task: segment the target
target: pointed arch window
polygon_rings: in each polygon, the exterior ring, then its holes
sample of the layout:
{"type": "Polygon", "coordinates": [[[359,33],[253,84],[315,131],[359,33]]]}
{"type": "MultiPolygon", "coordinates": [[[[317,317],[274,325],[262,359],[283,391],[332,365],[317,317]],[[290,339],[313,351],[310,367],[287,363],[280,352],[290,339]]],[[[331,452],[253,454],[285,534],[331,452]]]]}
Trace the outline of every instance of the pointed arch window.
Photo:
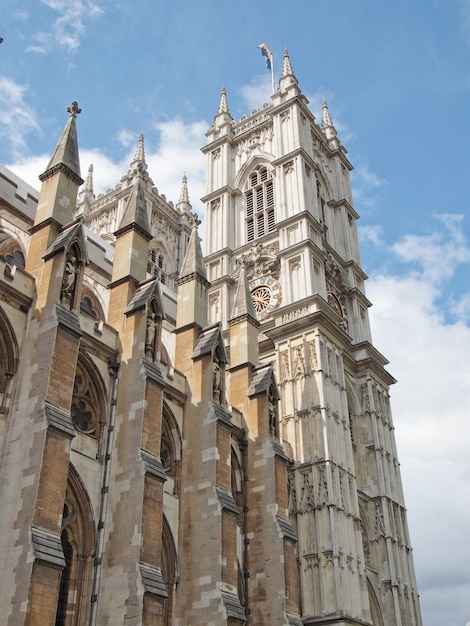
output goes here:
{"type": "Polygon", "coordinates": [[[89,613],[90,605],[92,578],[92,564],[96,539],[96,527],[90,499],[82,481],[74,467],[70,464],[69,469],[62,519],[61,540],[65,562],[65,567],[62,571],[57,604],[55,626],[76,626],[85,623],[84,618],[89,613]]]}
{"type": "Polygon", "coordinates": [[[147,270],[147,274],[153,277],[158,277],[158,278],[162,284],[167,284],[168,277],[167,272],[167,264],[165,255],[163,251],[158,247],[154,248],[150,248],[148,257],[147,270]]]}
{"type": "Polygon", "coordinates": [[[85,353],[81,353],[78,360],[76,368],[73,393],[71,407],[72,422],[76,430],[93,438],[97,441],[99,451],[103,442],[104,427],[106,422],[106,393],[101,378],[90,360],[85,353]]]}
{"type": "Polygon", "coordinates": [[[271,174],[265,166],[259,166],[250,176],[246,184],[244,197],[245,203],[246,241],[252,241],[269,233],[274,231],[276,224],[275,219],[274,186],[271,174]]]}

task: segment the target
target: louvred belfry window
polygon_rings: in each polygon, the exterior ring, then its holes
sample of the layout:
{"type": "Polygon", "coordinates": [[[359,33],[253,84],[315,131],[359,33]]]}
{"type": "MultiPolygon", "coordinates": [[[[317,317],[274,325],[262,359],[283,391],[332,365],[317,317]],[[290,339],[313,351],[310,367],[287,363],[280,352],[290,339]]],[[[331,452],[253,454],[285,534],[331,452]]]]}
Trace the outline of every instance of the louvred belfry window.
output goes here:
{"type": "Polygon", "coordinates": [[[266,167],[260,166],[251,174],[247,182],[244,195],[245,201],[246,239],[249,242],[265,235],[275,230],[274,184],[270,173],[266,167]]]}

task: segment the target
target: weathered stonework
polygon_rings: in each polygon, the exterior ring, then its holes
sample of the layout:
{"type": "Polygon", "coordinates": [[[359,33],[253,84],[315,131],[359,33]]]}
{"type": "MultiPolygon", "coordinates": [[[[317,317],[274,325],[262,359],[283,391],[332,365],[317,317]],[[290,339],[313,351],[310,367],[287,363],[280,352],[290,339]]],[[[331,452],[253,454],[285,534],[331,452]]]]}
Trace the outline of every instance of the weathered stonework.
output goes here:
{"type": "Polygon", "coordinates": [[[422,626],[388,392],[394,380],[371,342],[365,295],[346,152],[338,138],[325,103],[320,126],[307,107],[286,52],[279,85],[270,103],[235,122],[230,115],[225,88],[212,126],[207,133],[206,258],[202,257],[197,218],[191,211],[186,176],[175,206],[158,192],[147,171],[142,134],[129,169],[113,189],[95,198],[91,168],[81,190],[76,123],[79,107],[73,103],[66,126],[43,176],[40,195],[0,165],[0,526],[0,546],[2,623],[8,626],[174,625],[327,626],[422,626]]]}

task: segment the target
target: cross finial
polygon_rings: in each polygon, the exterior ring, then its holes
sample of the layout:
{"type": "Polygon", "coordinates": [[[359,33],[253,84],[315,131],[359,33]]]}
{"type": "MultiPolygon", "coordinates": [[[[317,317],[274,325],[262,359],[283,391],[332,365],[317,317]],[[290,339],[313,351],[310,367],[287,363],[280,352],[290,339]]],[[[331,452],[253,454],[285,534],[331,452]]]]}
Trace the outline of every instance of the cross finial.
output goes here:
{"type": "Polygon", "coordinates": [[[192,213],[191,216],[190,222],[192,227],[195,228],[197,228],[201,223],[201,219],[200,221],[197,213],[192,213]]]}
{"type": "Polygon", "coordinates": [[[67,112],[72,116],[75,117],[79,114],[81,113],[81,109],[78,107],[78,103],[75,101],[73,101],[71,106],[67,108],[67,112]]]}

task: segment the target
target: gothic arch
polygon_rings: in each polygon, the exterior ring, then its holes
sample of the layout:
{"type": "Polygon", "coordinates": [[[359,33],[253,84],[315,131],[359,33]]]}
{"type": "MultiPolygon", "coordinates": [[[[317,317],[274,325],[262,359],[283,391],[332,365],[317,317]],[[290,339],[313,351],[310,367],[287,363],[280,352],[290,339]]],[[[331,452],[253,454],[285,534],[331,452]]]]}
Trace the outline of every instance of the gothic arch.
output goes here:
{"type": "Polygon", "coordinates": [[[373,559],[371,537],[367,513],[366,506],[363,502],[359,501],[359,514],[360,518],[359,520],[362,542],[364,557],[364,563],[366,567],[373,568],[373,559]]]}
{"type": "Polygon", "coordinates": [[[163,513],[162,538],[162,549],[161,564],[162,574],[166,587],[168,597],[165,601],[164,610],[164,626],[172,626],[176,596],[176,586],[179,578],[178,571],[176,546],[170,526],[165,515],[163,513]]]}
{"type": "Polygon", "coordinates": [[[371,613],[371,617],[373,626],[384,626],[384,621],[382,616],[382,612],[374,589],[370,581],[367,580],[368,593],[369,597],[369,604],[371,613]]]}
{"type": "Polygon", "coordinates": [[[11,265],[15,265],[24,271],[25,263],[26,251],[21,241],[18,240],[14,234],[8,232],[2,228],[0,231],[0,258],[2,258],[11,265]]]}
{"type": "Polygon", "coordinates": [[[106,307],[102,297],[95,289],[90,281],[84,276],[80,306],[80,310],[90,314],[98,320],[96,321],[106,321],[105,313],[106,307]],[[90,299],[90,307],[88,303],[84,302],[85,298],[90,299]]]}
{"type": "Polygon", "coordinates": [[[76,469],[70,463],[69,468],[62,523],[61,536],[66,565],[62,573],[56,620],[56,626],[85,626],[88,622],[89,613],[92,575],[92,566],[96,537],[96,529],[92,505],[86,489],[76,469]]]}
{"type": "Polygon", "coordinates": [[[181,462],[182,452],[182,440],[180,430],[173,414],[167,403],[164,400],[163,406],[161,459],[165,470],[171,475],[175,475],[176,471],[176,466],[181,462]]]}
{"type": "Polygon", "coordinates": [[[6,315],[0,306],[0,414],[5,412],[8,405],[10,382],[17,371],[19,351],[15,333],[6,315]]]}
{"type": "Polygon", "coordinates": [[[96,438],[99,450],[101,448],[105,425],[107,420],[107,394],[105,386],[100,373],[91,359],[84,351],[80,351],[78,358],[75,375],[74,386],[71,409],[72,419],[74,426],[78,431],[96,438]]]}
{"type": "Polygon", "coordinates": [[[350,432],[352,444],[354,445],[357,443],[357,439],[356,416],[360,414],[360,405],[355,389],[355,387],[349,376],[345,373],[345,380],[347,403],[350,432]]]}
{"type": "Polygon", "coordinates": [[[249,177],[253,170],[260,166],[264,166],[270,173],[274,179],[275,173],[275,169],[267,156],[258,156],[260,155],[252,157],[247,163],[245,163],[238,173],[235,180],[235,187],[240,189],[244,188],[247,182],[249,177]]]}
{"type": "Polygon", "coordinates": [[[234,447],[232,445],[231,452],[231,491],[239,512],[239,516],[241,516],[243,511],[243,489],[244,487],[242,466],[238,455],[234,447]]]}

